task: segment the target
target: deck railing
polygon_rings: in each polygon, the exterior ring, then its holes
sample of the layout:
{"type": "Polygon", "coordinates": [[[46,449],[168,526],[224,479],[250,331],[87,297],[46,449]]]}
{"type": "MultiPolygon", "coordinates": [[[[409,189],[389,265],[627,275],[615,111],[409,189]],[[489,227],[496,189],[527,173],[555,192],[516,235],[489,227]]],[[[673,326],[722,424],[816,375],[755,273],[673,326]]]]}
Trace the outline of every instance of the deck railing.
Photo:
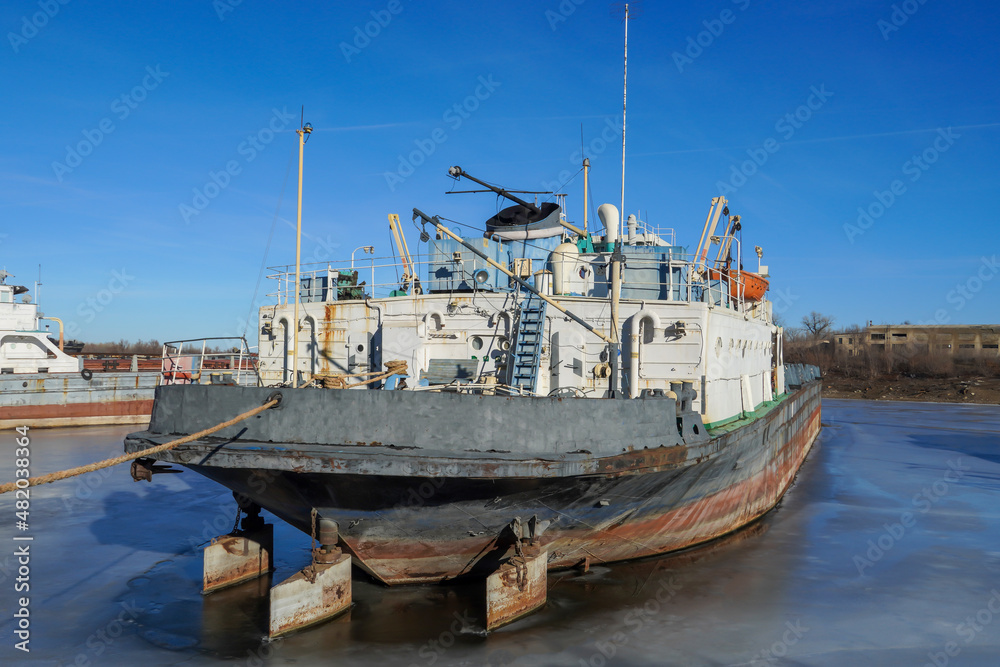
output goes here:
{"type": "Polygon", "coordinates": [[[254,386],[259,386],[259,376],[257,366],[257,355],[252,352],[244,337],[216,337],[173,341],[163,343],[161,363],[162,385],[183,384],[208,384],[254,386]],[[219,347],[229,347],[229,350],[220,351],[219,347]],[[237,345],[231,344],[238,341],[237,345]]]}
{"type": "MultiPolygon", "coordinates": [[[[458,251],[453,261],[450,254],[431,256],[427,254],[414,255],[412,268],[417,275],[406,278],[404,264],[395,257],[368,257],[345,261],[303,264],[300,268],[299,298],[304,303],[332,303],[340,301],[406,296],[428,292],[469,291],[476,289],[487,291],[515,290],[515,285],[506,277],[470,253],[458,251]]],[[[700,278],[692,276],[690,254],[673,254],[675,248],[624,245],[625,269],[622,298],[627,299],[703,302],[744,312],[752,312],[757,319],[763,318],[763,309],[745,301],[739,284],[740,274],[736,271],[700,278]]],[[[597,297],[607,297],[609,288],[608,266],[591,263],[580,267],[576,273],[591,272],[574,285],[569,294],[597,297]]],[[[275,281],[277,289],[268,294],[282,305],[294,303],[296,277],[294,265],[270,267],[268,278],[275,281]]],[[[530,274],[550,269],[545,262],[535,259],[530,274]]],[[[524,275],[538,287],[539,275],[524,275]]],[[[669,236],[672,230],[657,229],[656,233],[669,236]]],[[[516,263],[508,269],[518,270],[516,263]]],[[[551,273],[547,279],[551,290],[551,273]]]]}

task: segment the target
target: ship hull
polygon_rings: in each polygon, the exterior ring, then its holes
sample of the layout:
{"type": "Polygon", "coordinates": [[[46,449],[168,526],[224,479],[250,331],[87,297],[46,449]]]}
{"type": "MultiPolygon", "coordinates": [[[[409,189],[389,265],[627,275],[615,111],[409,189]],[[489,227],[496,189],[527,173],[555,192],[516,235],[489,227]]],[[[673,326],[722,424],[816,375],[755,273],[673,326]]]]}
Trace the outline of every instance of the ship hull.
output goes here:
{"type": "MultiPolygon", "coordinates": [[[[720,537],[756,520],[776,505],[793,480],[820,430],[820,383],[812,382],[744,419],[715,430],[697,442],[656,447],[641,444],[645,425],[655,429],[657,416],[642,420],[626,415],[641,445],[620,447],[612,456],[590,456],[590,452],[535,458],[530,469],[508,459],[484,462],[484,456],[423,456],[420,462],[399,451],[393,463],[349,460],[341,450],[255,443],[236,446],[236,440],[182,446],[160,458],[182,464],[250,498],[279,517],[309,533],[311,508],[339,522],[341,544],[365,571],[387,584],[438,582],[488,574],[513,550],[507,527],[514,519],[550,521],[540,540],[548,553],[550,569],[639,558],[679,550],[720,537]]],[[[126,441],[127,452],[170,439],[139,432],[126,441]]],[[[608,410],[645,409],[664,412],[652,402],[605,401],[608,410]]],[[[613,427],[607,433],[621,432],[620,414],[596,415],[591,432],[607,421],[613,427]]],[[[668,413],[666,423],[677,420],[668,413]]]]}
{"type": "Polygon", "coordinates": [[[93,374],[89,381],[77,373],[28,374],[5,374],[0,377],[0,430],[26,426],[34,428],[118,424],[148,424],[152,410],[154,393],[159,377],[159,372],[111,372],[93,374]]]}

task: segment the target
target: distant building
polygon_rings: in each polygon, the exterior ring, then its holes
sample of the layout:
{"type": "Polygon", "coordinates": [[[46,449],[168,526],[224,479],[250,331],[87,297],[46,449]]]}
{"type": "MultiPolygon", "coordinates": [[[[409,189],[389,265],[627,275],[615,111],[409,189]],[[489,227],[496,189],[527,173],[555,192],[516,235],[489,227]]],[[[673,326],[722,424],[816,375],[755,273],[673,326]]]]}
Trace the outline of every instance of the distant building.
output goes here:
{"type": "Polygon", "coordinates": [[[855,355],[866,348],[876,351],[887,351],[902,352],[908,348],[910,352],[920,349],[930,349],[962,356],[1000,356],[1000,325],[869,325],[862,330],[830,334],[829,340],[838,354],[855,355]]]}

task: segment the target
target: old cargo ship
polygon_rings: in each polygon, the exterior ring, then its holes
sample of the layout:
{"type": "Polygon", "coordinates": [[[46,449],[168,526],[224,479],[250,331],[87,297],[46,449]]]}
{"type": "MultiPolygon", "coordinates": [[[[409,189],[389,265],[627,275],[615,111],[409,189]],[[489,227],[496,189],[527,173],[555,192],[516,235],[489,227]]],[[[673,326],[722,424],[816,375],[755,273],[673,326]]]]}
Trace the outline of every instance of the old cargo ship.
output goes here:
{"type": "Polygon", "coordinates": [[[133,361],[127,363],[129,368],[118,370],[115,365],[99,369],[85,367],[84,359],[66,354],[62,320],[45,316],[31,297],[28,287],[6,283],[13,275],[0,270],[0,430],[26,426],[33,427],[75,426],[103,424],[146,424],[149,420],[153,404],[153,395],[160,378],[159,368],[151,372],[142,372],[133,361]],[[41,323],[49,319],[60,325],[59,341],[53,341],[41,323]]]}
{"type": "MultiPolygon", "coordinates": [[[[739,220],[722,197],[714,198],[694,252],[675,243],[673,230],[653,229],[631,214],[622,226],[616,206],[599,206],[600,234],[566,221],[562,205],[537,206],[487,184],[514,204],[486,222],[481,237],[458,236],[434,217],[413,209],[422,238],[417,258],[411,257],[397,215],[388,217],[402,260],[369,260],[370,268],[338,263],[277,268],[275,302],[259,312],[259,386],[200,382],[158,387],[149,430],[128,436],[125,451],[134,452],[192,433],[275,398],[281,404],[215,434],[155,455],[159,461],[181,464],[234,490],[248,514],[244,529],[258,529],[261,507],[301,529],[387,585],[483,578],[519,562],[521,569],[503,581],[526,596],[523,581],[551,569],[640,558],[704,543],[752,522],[774,507],[791,483],[820,429],[820,395],[815,368],[783,365],[781,336],[766,296],[768,269],[744,270],[739,220]]],[[[139,460],[137,477],[151,478],[153,460],[139,460]]],[[[480,181],[454,166],[451,176],[480,181]]],[[[498,612],[501,623],[520,614],[498,612]]],[[[273,621],[272,635],[289,627],[273,621]]]]}

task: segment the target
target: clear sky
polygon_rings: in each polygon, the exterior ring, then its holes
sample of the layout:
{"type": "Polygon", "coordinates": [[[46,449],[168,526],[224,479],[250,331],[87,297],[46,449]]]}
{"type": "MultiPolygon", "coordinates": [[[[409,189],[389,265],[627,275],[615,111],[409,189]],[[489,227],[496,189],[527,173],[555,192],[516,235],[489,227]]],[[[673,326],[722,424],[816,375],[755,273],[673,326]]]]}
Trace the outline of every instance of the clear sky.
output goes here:
{"type": "MultiPolygon", "coordinates": [[[[300,105],[316,130],[305,149],[303,258],[324,261],[348,258],[355,247],[373,243],[380,257],[391,254],[386,214],[400,213],[412,247],[418,241],[408,215],[413,206],[478,227],[497,210],[492,195],[444,195],[454,185],[446,172],[451,164],[509,188],[532,190],[565,185],[570,220],[582,219],[583,179],[578,176],[581,135],[592,164],[593,203],[619,202],[623,25],[612,4],[591,0],[415,3],[406,0],[342,3],[279,3],[250,0],[131,2],[72,0],[8,0],[0,9],[3,108],[0,159],[0,264],[29,286],[42,265],[42,310],[65,319],[72,336],[86,341],[241,334],[277,210],[278,219],[266,265],[294,263],[295,167],[300,105]]],[[[835,317],[838,325],[866,322],[994,323],[1000,320],[1000,237],[994,207],[1000,184],[1000,60],[996,48],[1000,9],[987,0],[811,1],[718,0],[698,3],[647,3],[630,23],[627,206],[655,225],[675,228],[681,245],[696,246],[711,198],[723,192],[742,217],[746,250],[760,244],[772,276],[772,299],[788,325],[814,309],[835,317]]]]}

